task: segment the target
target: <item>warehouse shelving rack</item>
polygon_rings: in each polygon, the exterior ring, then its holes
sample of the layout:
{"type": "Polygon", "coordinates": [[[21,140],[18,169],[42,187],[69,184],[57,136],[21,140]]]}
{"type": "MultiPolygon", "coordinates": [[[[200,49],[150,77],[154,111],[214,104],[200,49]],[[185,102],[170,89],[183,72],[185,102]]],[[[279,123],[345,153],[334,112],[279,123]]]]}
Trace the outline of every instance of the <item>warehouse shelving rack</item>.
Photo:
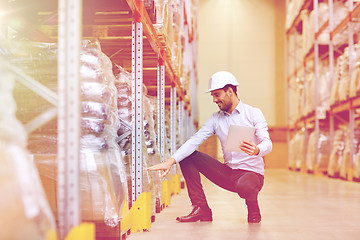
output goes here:
{"type": "MultiPolygon", "coordinates": [[[[59,184],[58,202],[59,206],[59,221],[60,239],[64,239],[69,231],[80,224],[79,209],[79,147],[80,130],[79,101],[79,59],[80,47],[79,43],[82,37],[89,39],[94,38],[99,40],[103,50],[115,64],[123,65],[128,70],[131,66],[133,82],[133,97],[134,101],[133,110],[133,161],[133,196],[131,206],[142,193],[142,134],[142,114],[144,110],[142,106],[143,83],[147,86],[148,94],[158,96],[158,115],[159,143],[162,161],[164,161],[165,135],[165,111],[170,107],[171,117],[171,147],[172,153],[176,148],[176,135],[180,134],[180,143],[188,138],[196,129],[197,121],[191,111],[188,93],[181,84],[181,73],[177,71],[170,60],[171,55],[170,48],[164,38],[159,37],[145,8],[143,1],[135,0],[112,1],[108,0],[99,1],[87,0],[88,4],[82,4],[82,1],[58,0],[59,9],[45,14],[41,30],[35,29],[28,35],[35,36],[33,40],[54,42],[58,41],[60,53],[58,57],[58,81],[59,89],[58,93],[54,93],[30,77],[18,78],[23,84],[49,101],[58,109],[58,131],[59,137],[58,148],[59,170],[58,174],[59,184]],[[59,16],[58,22],[54,19],[59,16]]],[[[46,120],[50,120],[57,116],[54,108],[43,114],[47,116],[46,120]]],[[[27,128],[31,132],[47,122],[43,121],[27,128]]],[[[146,229],[148,225],[134,227],[134,231],[146,229]]],[[[191,104],[196,104],[196,99],[191,99],[191,104]]],[[[150,219],[145,219],[146,225],[150,219]]],[[[15,67],[15,71],[21,74],[15,67]]],[[[35,119],[33,123],[39,122],[35,119]]],[[[190,39],[194,39],[193,34],[190,39]]]]}
{"type": "MultiPolygon", "coordinates": [[[[347,171],[347,176],[342,178],[352,180],[352,172],[354,165],[355,158],[354,145],[354,137],[355,120],[358,118],[356,114],[356,109],[360,108],[360,97],[359,93],[354,97],[350,97],[346,100],[337,102],[329,107],[331,109],[325,110],[319,107],[319,63],[328,59],[330,75],[329,73],[331,85],[334,81],[335,75],[335,57],[344,52],[344,48],[347,46],[349,50],[349,75],[350,79],[354,64],[353,54],[354,50],[354,37],[356,33],[353,25],[360,12],[360,4],[351,0],[341,2],[347,2],[348,8],[348,14],[339,24],[335,26],[334,21],[334,0],[328,0],[329,12],[329,18],[323,25],[319,26],[318,19],[318,5],[320,1],[316,0],[304,0],[300,9],[286,33],[287,41],[287,102],[288,142],[292,134],[302,129],[314,129],[316,134],[316,144],[319,144],[319,136],[320,126],[328,126],[332,143],[334,139],[334,134],[336,127],[336,122],[346,122],[349,128],[350,136],[350,165],[347,171]],[[303,91],[311,91],[306,84],[307,81],[295,83],[300,77],[306,79],[306,75],[308,70],[308,65],[310,61],[314,61],[315,85],[315,111],[299,117],[293,122],[291,118],[290,96],[291,88],[303,87],[303,91]],[[315,14],[314,21],[314,30],[313,45],[303,58],[298,56],[302,46],[297,38],[303,30],[301,26],[302,21],[301,16],[301,10],[313,9],[315,14]],[[334,37],[345,30],[348,32],[348,43],[335,47],[333,41],[334,37]],[[330,40],[328,45],[319,45],[318,38],[327,29],[329,29],[329,38],[330,40]]],[[[319,171],[320,158],[319,149],[316,147],[316,164],[315,168],[307,171],[311,173],[319,171]]],[[[304,155],[308,149],[305,148],[304,155]]],[[[306,135],[309,132],[305,131],[306,135]]]]}

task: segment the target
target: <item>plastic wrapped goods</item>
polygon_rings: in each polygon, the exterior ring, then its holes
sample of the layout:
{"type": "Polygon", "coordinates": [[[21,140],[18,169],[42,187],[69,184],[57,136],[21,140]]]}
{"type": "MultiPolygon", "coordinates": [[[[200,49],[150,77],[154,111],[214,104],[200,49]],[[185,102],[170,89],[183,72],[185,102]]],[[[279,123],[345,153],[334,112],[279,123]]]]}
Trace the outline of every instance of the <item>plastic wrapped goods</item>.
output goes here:
{"type": "Polygon", "coordinates": [[[351,97],[355,97],[360,90],[360,46],[359,44],[355,44],[355,48],[354,48],[356,53],[355,64],[353,68],[353,69],[350,80],[349,95],[351,97]]]}
{"type": "Polygon", "coordinates": [[[119,223],[120,219],[120,210],[126,198],[127,191],[126,180],[126,173],[124,164],[117,141],[117,132],[120,125],[117,114],[117,91],[115,85],[116,79],[112,71],[112,64],[109,58],[97,47],[90,43],[86,42],[80,55],[81,69],[81,90],[82,108],[83,112],[82,116],[81,161],[85,175],[81,182],[83,191],[82,194],[89,194],[86,199],[91,201],[84,205],[89,207],[88,209],[84,208],[83,217],[86,220],[99,220],[104,219],[106,224],[113,227],[119,223]]]}
{"type": "Polygon", "coordinates": [[[350,166],[351,165],[350,160],[350,135],[351,134],[347,133],[345,145],[343,153],[342,160],[340,164],[339,174],[340,178],[345,179],[347,179],[347,175],[348,169],[350,166]]]}
{"type": "Polygon", "coordinates": [[[296,158],[295,167],[297,170],[301,169],[302,166],[305,162],[305,142],[306,136],[305,131],[301,131],[297,132],[299,133],[298,145],[299,149],[296,155],[296,158]]]}
{"type": "MultiPolygon", "coordinates": [[[[328,110],[330,107],[331,88],[329,68],[328,67],[328,63],[324,63],[319,65],[319,76],[318,93],[319,107],[323,108],[324,110],[328,110]]],[[[306,75],[306,84],[307,84],[304,88],[305,93],[303,95],[305,104],[305,109],[302,111],[305,116],[315,110],[315,100],[316,96],[315,85],[315,76],[314,72],[309,71],[306,75]]],[[[309,68],[312,68],[311,64],[309,68]]]]}
{"type": "MultiPolygon", "coordinates": [[[[81,118],[80,157],[80,195],[83,200],[80,211],[84,221],[103,221],[108,225],[114,227],[119,223],[120,219],[119,213],[127,193],[125,179],[126,178],[123,160],[116,140],[119,123],[116,113],[117,105],[116,89],[114,84],[115,78],[112,71],[112,64],[109,58],[102,52],[97,42],[84,41],[80,54],[80,102],[81,118]]],[[[34,161],[37,166],[51,206],[53,211],[57,211],[56,201],[57,173],[57,121],[54,119],[36,130],[29,136],[29,149],[34,155],[34,161]]],[[[24,72],[51,89],[57,92],[57,44],[40,44],[27,42],[19,49],[14,48],[17,54],[13,54],[12,62],[21,68],[24,72]]],[[[30,91],[20,87],[21,91],[16,94],[22,108],[20,118],[25,123],[49,108],[50,104],[38,97],[34,97],[30,91]]]]}
{"type": "Polygon", "coordinates": [[[306,97],[305,102],[306,100],[305,109],[305,115],[307,115],[314,111],[315,109],[315,77],[314,73],[309,73],[307,76],[307,82],[306,97]]]}
{"type": "MultiPolygon", "coordinates": [[[[14,85],[13,79],[11,75],[6,73],[4,66],[0,66],[0,70],[3,74],[0,80],[0,100],[2,104],[0,106],[0,169],[0,222],[1,228],[0,235],[0,239],[4,239],[21,240],[25,239],[40,240],[56,235],[55,228],[55,221],[50,209],[49,204],[44,193],[37,171],[26,148],[26,133],[24,128],[20,122],[15,118],[16,106],[12,96],[12,92],[14,85]]],[[[0,62],[4,61],[0,58],[0,62]]]]}
{"type": "Polygon", "coordinates": [[[343,160],[345,145],[346,138],[347,134],[346,127],[342,126],[337,130],[335,132],[334,140],[333,144],[333,148],[331,152],[330,158],[328,166],[327,171],[329,177],[339,177],[340,168],[342,160],[343,160]]]}
{"type": "Polygon", "coordinates": [[[304,129],[302,129],[295,133],[293,137],[290,141],[290,145],[289,152],[290,150],[289,168],[293,169],[294,170],[300,170],[302,166],[305,161],[305,133],[304,129]]]}
{"type": "Polygon", "coordinates": [[[322,172],[325,172],[327,168],[330,155],[331,151],[330,132],[321,130],[319,134],[319,138],[317,142],[316,139],[316,135],[315,131],[312,132],[309,137],[307,148],[306,162],[307,170],[311,172],[315,171],[315,166],[318,165],[318,170],[322,172]],[[319,157],[319,163],[316,162],[316,149],[318,149],[319,157]]]}
{"type": "MultiPolygon", "coordinates": [[[[131,145],[132,123],[132,103],[131,80],[131,74],[124,69],[118,65],[119,74],[116,78],[115,84],[117,92],[117,108],[116,112],[120,123],[117,132],[117,141],[124,155],[131,155],[131,145]]],[[[131,165],[126,167],[130,168],[131,165]]]]}
{"type": "MultiPolygon", "coordinates": [[[[303,33],[304,37],[303,42],[304,54],[308,53],[312,46],[314,42],[315,28],[314,24],[315,12],[311,11],[308,15],[308,10],[303,10],[301,13],[301,18],[303,21],[303,33]]],[[[334,26],[336,26],[344,19],[348,16],[348,8],[345,4],[340,1],[335,1],[333,7],[334,11],[333,14],[334,22],[334,26]]],[[[319,2],[318,7],[318,27],[320,28],[329,18],[329,11],[327,2],[319,2]]],[[[329,44],[330,39],[329,28],[328,26],[318,37],[318,43],[321,45],[325,45],[329,44]]],[[[347,43],[347,39],[348,39],[346,30],[343,32],[336,35],[333,40],[334,45],[337,46],[347,43]]]]}
{"type": "Polygon", "coordinates": [[[353,178],[355,181],[360,182],[360,150],[355,156],[355,158],[353,170],[353,178]]]}
{"type": "Polygon", "coordinates": [[[346,48],[343,55],[344,57],[344,62],[342,66],[343,69],[341,71],[342,74],[339,83],[339,101],[344,101],[348,99],[349,95],[350,86],[349,69],[349,55],[350,53],[348,48],[346,48]]]}
{"type": "Polygon", "coordinates": [[[342,71],[344,68],[343,66],[347,64],[344,61],[344,57],[342,54],[337,60],[335,68],[335,71],[333,83],[331,91],[330,104],[330,105],[334,105],[335,103],[339,101],[339,85],[343,74],[342,71]]]}
{"type": "MultiPolygon", "coordinates": [[[[348,130],[347,135],[345,147],[343,153],[343,159],[340,166],[340,177],[343,179],[347,179],[349,175],[349,170],[352,166],[350,154],[350,148],[351,138],[350,133],[348,130]]],[[[358,127],[356,127],[354,133],[354,138],[352,143],[354,147],[354,153],[360,152],[359,151],[360,131],[358,127]]],[[[356,162],[356,158],[355,156],[355,160],[356,162]]],[[[355,165],[354,168],[355,170],[355,165]]]]}
{"type": "Polygon", "coordinates": [[[319,106],[323,108],[324,110],[328,110],[330,109],[331,85],[330,78],[330,74],[327,62],[326,64],[322,64],[320,70],[319,85],[318,83],[319,91],[319,106]]]}

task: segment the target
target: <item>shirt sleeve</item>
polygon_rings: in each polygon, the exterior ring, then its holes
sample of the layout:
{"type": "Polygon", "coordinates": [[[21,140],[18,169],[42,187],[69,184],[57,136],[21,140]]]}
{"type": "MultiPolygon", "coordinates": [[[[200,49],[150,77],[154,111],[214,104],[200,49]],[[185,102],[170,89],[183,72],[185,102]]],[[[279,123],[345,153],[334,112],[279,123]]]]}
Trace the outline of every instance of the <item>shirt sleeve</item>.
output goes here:
{"type": "Polygon", "coordinates": [[[268,126],[264,116],[260,109],[255,108],[253,115],[254,125],[256,129],[255,135],[256,141],[256,143],[259,149],[259,153],[258,156],[262,157],[266,155],[272,151],[272,142],[269,135],[268,130],[268,126]]]}
{"type": "Polygon", "coordinates": [[[214,114],[213,116],[209,118],[205,124],[189,139],[173,154],[172,158],[174,158],[177,163],[179,162],[193,153],[206,139],[215,134],[214,127],[214,114]]]}

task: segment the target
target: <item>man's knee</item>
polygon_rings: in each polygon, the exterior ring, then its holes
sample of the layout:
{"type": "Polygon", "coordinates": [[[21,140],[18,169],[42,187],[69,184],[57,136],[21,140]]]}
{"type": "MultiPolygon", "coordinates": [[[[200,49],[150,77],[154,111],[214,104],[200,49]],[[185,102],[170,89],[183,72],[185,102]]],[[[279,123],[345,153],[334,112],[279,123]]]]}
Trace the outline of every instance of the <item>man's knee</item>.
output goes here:
{"type": "Polygon", "coordinates": [[[255,175],[251,175],[245,176],[237,181],[235,188],[236,188],[236,192],[238,193],[241,198],[248,199],[256,199],[259,191],[260,189],[260,182],[258,177],[254,174],[255,175]]]}
{"type": "Polygon", "coordinates": [[[243,183],[241,184],[237,184],[236,186],[236,190],[238,194],[241,198],[248,199],[256,198],[258,194],[259,190],[258,189],[254,184],[247,183],[243,183]]]}

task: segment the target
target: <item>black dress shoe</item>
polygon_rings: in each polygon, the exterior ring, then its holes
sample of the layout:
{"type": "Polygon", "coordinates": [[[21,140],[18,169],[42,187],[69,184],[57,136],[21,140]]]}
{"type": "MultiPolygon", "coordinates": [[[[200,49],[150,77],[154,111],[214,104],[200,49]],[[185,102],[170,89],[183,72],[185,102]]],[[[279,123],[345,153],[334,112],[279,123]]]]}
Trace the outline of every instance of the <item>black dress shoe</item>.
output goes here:
{"type": "Polygon", "coordinates": [[[260,211],[257,200],[251,201],[246,200],[246,202],[248,210],[248,223],[257,223],[261,222],[261,216],[260,211]]]}
{"type": "Polygon", "coordinates": [[[201,221],[212,221],[212,212],[210,208],[202,208],[198,206],[194,206],[194,207],[190,214],[186,216],[181,217],[177,217],[176,220],[180,222],[196,222],[200,220],[201,221]]]}
{"type": "Polygon", "coordinates": [[[261,217],[260,213],[254,213],[256,214],[252,213],[254,214],[248,214],[248,223],[257,223],[261,222],[261,217]]]}

